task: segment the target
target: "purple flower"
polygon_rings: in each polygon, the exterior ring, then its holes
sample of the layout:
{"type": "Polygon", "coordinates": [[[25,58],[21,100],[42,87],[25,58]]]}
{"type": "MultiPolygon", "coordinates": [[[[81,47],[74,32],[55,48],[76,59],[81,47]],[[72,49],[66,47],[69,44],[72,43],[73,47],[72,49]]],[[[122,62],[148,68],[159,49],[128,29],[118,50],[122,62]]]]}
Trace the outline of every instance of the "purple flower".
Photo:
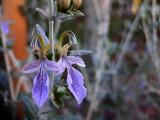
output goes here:
{"type": "Polygon", "coordinates": [[[59,60],[57,63],[60,68],[59,67],[59,72],[56,73],[58,74],[62,74],[60,73],[64,72],[65,68],[67,69],[67,80],[68,88],[74,96],[76,99],[79,105],[80,104],[81,104],[83,100],[86,96],[87,94],[87,90],[84,86],[84,78],[82,74],[76,69],[71,65],[76,64],[82,67],[85,67],[85,65],[82,59],[78,57],[72,56],[65,56],[63,55],[59,60]]]}
{"type": "Polygon", "coordinates": [[[7,35],[9,34],[9,28],[10,22],[0,22],[1,29],[4,34],[7,35]]]}
{"type": "Polygon", "coordinates": [[[51,71],[55,73],[60,70],[58,68],[58,67],[56,63],[57,62],[46,60],[48,59],[39,59],[41,60],[36,60],[32,62],[31,63],[26,65],[22,68],[22,72],[25,73],[30,73],[37,72],[35,77],[33,81],[32,96],[32,97],[34,101],[37,105],[39,107],[43,106],[46,101],[47,101],[49,94],[50,90],[49,89],[49,83],[50,85],[49,77],[47,73],[47,70],[51,71]]]}

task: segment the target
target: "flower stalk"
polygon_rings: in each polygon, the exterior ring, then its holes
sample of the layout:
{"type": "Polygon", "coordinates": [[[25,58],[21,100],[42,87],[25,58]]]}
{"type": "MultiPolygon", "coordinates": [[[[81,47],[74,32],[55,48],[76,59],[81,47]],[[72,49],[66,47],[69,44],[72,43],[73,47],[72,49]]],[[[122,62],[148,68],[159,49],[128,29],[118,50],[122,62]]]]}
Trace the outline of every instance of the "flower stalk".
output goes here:
{"type": "MultiPolygon", "coordinates": [[[[52,56],[52,60],[54,60],[54,41],[55,43],[54,38],[55,38],[54,35],[54,20],[49,19],[49,39],[51,43],[51,48],[52,56]]],[[[53,0],[49,0],[48,4],[49,8],[49,13],[50,19],[54,14],[56,9],[55,8],[56,5],[54,4],[57,3],[53,0]]],[[[53,73],[50,77],[52,78],[51,84],[51,88],[53,86],[54,82],[54,78],[53,73]]]]}
{"type": "MultiPolygon", "coordinates": [[[[49,39],[51,42],[51,46],[52,56],[52,60],[54,60],[54,20],[49,19],[49,39]]],[[[52,17],[55,13],[55,9],[56,11],[55,6],[56,2],[53,0],[49,0],[48,4],[49,8],[49,16],[52,17]]]]}

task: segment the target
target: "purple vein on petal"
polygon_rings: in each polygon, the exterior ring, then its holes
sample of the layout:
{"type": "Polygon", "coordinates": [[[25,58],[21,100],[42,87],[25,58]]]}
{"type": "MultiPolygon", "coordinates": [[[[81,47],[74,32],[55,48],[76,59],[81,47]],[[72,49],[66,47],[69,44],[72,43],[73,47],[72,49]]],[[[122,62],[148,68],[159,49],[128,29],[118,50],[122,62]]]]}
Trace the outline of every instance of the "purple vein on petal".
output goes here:
{"type": "Polygon", "coordinates": [[[36,60],[24,66],[21,71],[24,73],[31,73],[39,71],[41,62],[40,60],[36,60]]]}
{"type": "Polygon", "coordinates": [[[83,84],[84,84],[83,78],[84,79],[82,74],[77,70],[71,66],[68,66],[67,69],[68,70],[67,81],[68,87],[69,89],[75,97],[79,105],[80,104],[81,104],[83,100],[86,96],[87,94],[87,90],[84,86],[83,84]]]}
{"type": "Polygon", "coordinates": [[[63,58],[61,56],[59,60],[57,61],[59,62],[56,62],[59,69],[56,74],[57,75],[62,74],[64,71],[66,67],[66,64],[63,58]]]}
{"type": "Polygon", "coordinates": [[[49,77],[47,73],[44,69],[43,66],[38,73],[36,75],[33,82],[32,96],[34,101],[37,105],[39,107],[41,107],[47,100],[49,93],[49,77]]]}
{"type": "Polygon", "coordinates": [[[69,65],[76,64],[82,67],[85,67],[85,64],[83,60],[81,60],[83,59],[78,57],[72,56],[67,56],[67,61],[71,64],[69,65]]]}
{"type": "Polygon", "coordinates": [[[58,67],[58,63],[53,61],[47,60],[45,61],[46,67],[46,69],[50,71],[54,72],[54,74],[58,75],[62,72],[59,70],[61,70],[59,66],[58,67]]]}

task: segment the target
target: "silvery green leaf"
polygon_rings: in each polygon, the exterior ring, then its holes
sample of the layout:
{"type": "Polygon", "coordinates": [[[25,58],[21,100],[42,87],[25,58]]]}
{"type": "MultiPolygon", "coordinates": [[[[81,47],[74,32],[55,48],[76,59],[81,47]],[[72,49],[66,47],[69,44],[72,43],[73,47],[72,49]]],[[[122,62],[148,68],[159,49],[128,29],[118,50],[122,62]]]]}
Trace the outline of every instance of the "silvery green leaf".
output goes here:
{"type": "Polygon", "coordinates": [[[64,106],[64,100],[66,99],[70,99],[71,97],[71,96],[68,90],[65,86],[54,86],[53,91],[54,96],[53,99],[52,103],[56,106],[55,107],[59,108],[64,106]]]}
{"type": "Polygon", "coordinates": [[[61,20],[65,21],[63,20],[67,20],[71,19],[72,16],[69,14],[62,13],[58,13],[56,16],[57,19],[61,20]]]}
{"type": "Polygon", "coordinates": [[[62,86],[60,86],[57,88],[57,92],[65,92],[66,88],[62,86]]]}
{"type": "Polygon", "coordinates": [[[90,54],[92,54],[92,51],[90,50],[71,50],[70,53],[71,56],[82,56],[90,54]]]}
{"type": "Polygon", "coordinates": [[[76,17],[80,16],[84,16],[84,13],[80,11],[75,9],[76,10],[70,11],[75,15],[73,16],[78,16],[76,17]]]}
{"type": "Polygon", "coordinates": [[[57,13],[56,16],[51,17],[51,21],[52,20],[58,19],[63,21],[67,20],[74,19],[77,17],[84,16],[84,14],[83,13],[79,11],[80,12],[75,11],[71,11],[68,13],[57,13]]]}

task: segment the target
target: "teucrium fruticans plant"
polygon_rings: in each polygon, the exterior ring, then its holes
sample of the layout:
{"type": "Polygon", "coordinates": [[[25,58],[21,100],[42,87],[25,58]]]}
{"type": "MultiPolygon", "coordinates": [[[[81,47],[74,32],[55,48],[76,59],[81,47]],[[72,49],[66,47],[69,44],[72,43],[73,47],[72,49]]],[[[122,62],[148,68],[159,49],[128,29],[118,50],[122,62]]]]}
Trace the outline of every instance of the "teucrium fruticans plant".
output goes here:
{"type": "MultiPolygon", "coordinates": [[[[35,29],[33,33],[33,38],[31,42],[31,47],[33,51],[33,53],[37,55],[38,56],[37,60],[35,60],[28,64],[23,67],[22,70],[23,73],[31,73],[36,72],[36,74],[33,81],[32,96],[34,101],[38,107],[42,107],[49,97],[51,89],[49,84],[51,83],[50,79],[53,79],[48,75],[48,71],[53,71],[54,75],[58,75],[62,74],[65,70],[66,68],[67,72],[67,79],[66,81],[68,90],[72,93],[76,100],[77,100],[78,104],[82,103],[83,99],[85,98],[87,94],[87,90],[84,86],[84,78],[82,74],[76,69],[71,65],[76,64],[79,66],[84,67],[85,67],[85,63],[83,61],[80,57],[75,54],[76,52],[75,50],[73,55],[68,55],[68,52],[73,45],[77,45],[77,40],[73,32],[69,31],[67,31],[63,32],[57,42],[54,41],[55,36],[53,36],[53,25],[56,20],[59,19],[63,20],[72,18],[76,13],[76,17],[79,13],[80,12],[69,14],[61,13],[57,13],[56,4],[57,1],[50,0],[50,4],[53,3],[55,4],[50,6],[50,7],[54,7],[56,8],[51,8],[49,9],[50,13],[50,15],[46,13],[43,10],[43,14],[47,14],[44,16],[48,16],[50,28],[50,36],[48,40],[48,38],[43,30],[40,25],[36,24],[35,29]],[[58,56],[58,60],[56,62],[54,59],[50,60],[46,57],[50,54],[54,55],[53,56],[52,59],[55,56],[54,51],[57,51],[56,54],[58,56]],[[64,42],[64,39],[67,35],[70,41],[64,42]]],[[[81,51],[77,51],[78,55],[81,53],[81,51]]],[[[85,51],[82,51],[82,55],[83,53],[84,55],[85,51]]]]}

